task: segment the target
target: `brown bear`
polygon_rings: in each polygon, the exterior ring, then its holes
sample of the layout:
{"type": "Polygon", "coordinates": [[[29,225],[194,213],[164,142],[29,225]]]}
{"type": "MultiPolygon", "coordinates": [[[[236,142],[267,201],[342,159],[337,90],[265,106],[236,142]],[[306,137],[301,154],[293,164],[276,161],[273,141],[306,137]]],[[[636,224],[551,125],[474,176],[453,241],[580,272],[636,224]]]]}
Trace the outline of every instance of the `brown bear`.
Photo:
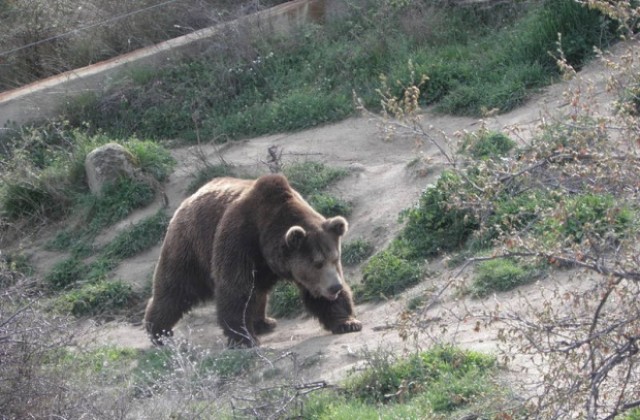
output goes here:
{"type": "Polygon", "coordinates": [[[256,335],[272,331],[277,321],[266,316],[268,294],[279,279],[289,279],[298,286],[305,306],[327,330],[337,334],[361,331],[362,325],[355,317],[351,290],[344,280],[341,263],[341,238],[348,229],[347,221],[340,216],[327,219],[314,210],[290,185],[283,175],[265,175],[256,180],[217,178],[202,187],[179,206],[169,224],[153,279],[153,294],[145,311],[145,326],[154,343],[161,344],[161,338],[168,335],[181,317],[196,304],[215,298],[219,323],[231,345],[259,345],[256,335]]]}

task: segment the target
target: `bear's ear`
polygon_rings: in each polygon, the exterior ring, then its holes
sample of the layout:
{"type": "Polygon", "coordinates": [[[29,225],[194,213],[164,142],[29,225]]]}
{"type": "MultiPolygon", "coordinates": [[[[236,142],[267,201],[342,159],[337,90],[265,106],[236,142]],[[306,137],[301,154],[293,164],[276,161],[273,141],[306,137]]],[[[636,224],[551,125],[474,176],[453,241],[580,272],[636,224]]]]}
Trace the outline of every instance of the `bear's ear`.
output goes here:
{"type": "Polygon", "coordinates": [[[306,231],[302,227],[298,226],[292,226],[287,232],[285,236],[285,241],[287,246],[292,249],[298,249],[302,244],[306,236],[306,231]]]}
{"type": "Polygon", "coordinates": [[[348,223],[345,218],[341,217],[342,216],[338,216],[328,219],[325,223],[325,229],[328,231],[333,233],[338,236],[342,236],[347,232],[348,228],[348,223]]]}

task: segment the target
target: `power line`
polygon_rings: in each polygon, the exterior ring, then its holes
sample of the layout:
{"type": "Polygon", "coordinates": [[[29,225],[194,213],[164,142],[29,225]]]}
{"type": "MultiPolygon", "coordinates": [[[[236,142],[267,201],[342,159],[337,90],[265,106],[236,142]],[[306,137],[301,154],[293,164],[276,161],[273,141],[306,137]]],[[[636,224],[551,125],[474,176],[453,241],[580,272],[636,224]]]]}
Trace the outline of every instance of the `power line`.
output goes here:
{"type": "Polygon", "coordinates": [[[160,3],[120,15],[103,20],[83,27],[77,28],[67,32],[44,39],[40,40],[9,50],[0,53],[0,58],[28,48],[32,47],[61,38],[68,36],[75,33],[120,20],[130,16],[156,8],[161,7],[180,0],[168,0],[160,3]]]}

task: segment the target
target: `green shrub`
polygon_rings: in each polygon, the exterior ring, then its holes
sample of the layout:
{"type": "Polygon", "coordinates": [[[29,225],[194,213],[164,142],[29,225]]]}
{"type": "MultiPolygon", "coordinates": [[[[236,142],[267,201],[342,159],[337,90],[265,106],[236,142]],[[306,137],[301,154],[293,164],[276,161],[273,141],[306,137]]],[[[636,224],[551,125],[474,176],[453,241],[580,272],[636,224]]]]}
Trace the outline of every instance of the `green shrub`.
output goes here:
{"type": "Polygon", "coordinates": [[[314,209],[325,217],[344,216],[348,216],[352,210],[352,205],[346,201],[329,194],[323,193],[314,193],[308,197],[308,202],[314,209]]]}
{"type": "Polygon", "coordinates": [[[59,309],[78,317],[83,316],[95,315],[109,311],[126,308],[133,300],[134,296],[131,286],[119,280],[109,281],[104,280],[93,284],[87,284],[80,288],[67,292],[59,297],[57,305],[59,309]]]}
{"type": "Polygon", "coordinates": [[[385,250],[371,257],[362,270],[363,274],[362,284],[356,288],[356,295],[363,300],[372,300],[376,301],[394,296],[408,288],[418,283],[422,277],[422,271],[420,263],[404,259],[396,255],[390,250],[385,250]]]}
{"type": "Polygon", "coordinates": [[[405,245],[409,258],[417,258],[431,256],[440,253],[459,249],[479,226],[478,222],[470,211],[465,209],[454,206],[452,200],[458,192],[465,188],[459,176],[451,172],[444,171],[434,186],[427,188],[422,194],[417,205],[401,213],[401,220],[407,222],[400,235],[400,239],[405,245]]]}
{"type": "Polygon", "coordinates": [[[487,159],[505,156],[515,147],[516,143],[507,136],[501,133],[483,130],[478,133],[473,133],[466,136],[463,141],[462,150],[471,156],[477,159],[487,159]]]}
{"type": "Polygon", "coordinates": [[[370,242],[360,239],[358,239],[347,243],[342,246],[342,263],[347,266],[353,266],[359,264],[365,260],[373,253],[374,247],[370,242]]]}
{"type": "Polygon", "coordinates": [[[175,159],[171,155],[167,149],[158,144],[148,140],[144,141],[133,138],[126,141],[123,145],[133,156],[136,164],[142,171],[151,175],[160,182],[166,181],[171,173],[176,163],[175,159]]]}
{"type": "Polygon", "coordinates": [[[484,297],[493,292],[499,292],[508,291],[520,286],[528,283],[541,276],[542,270],[538,268],[520,263],[510,259],[497,259],[483,262],[479,264],[476,270],[476,275],[470,288],[471,293],[477,297],[484,297]]]}
{"type": "Polygon", "coordinates": [[[272,291],[269,300],[269,313],[275,317],[293,317],[303,312],[303,306],[299,291],[297,286],[290,282],[285,282],[283,281],[278,283],[272,291]]]}

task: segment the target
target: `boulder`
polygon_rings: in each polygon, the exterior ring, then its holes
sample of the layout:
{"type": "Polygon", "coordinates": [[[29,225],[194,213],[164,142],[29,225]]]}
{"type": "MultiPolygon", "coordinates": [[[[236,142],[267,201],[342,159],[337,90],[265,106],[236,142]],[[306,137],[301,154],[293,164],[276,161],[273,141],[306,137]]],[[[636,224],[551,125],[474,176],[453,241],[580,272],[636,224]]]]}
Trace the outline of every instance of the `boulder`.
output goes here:
{"type": "Polygon", "coordinates": [[[105,185],[112,183],[123,177],[132,178],[136,177],[136,169],[133,156],[122,146],[116,143],[109,143],[91,151],[86,157],[85,162],[85,168],[88,184],[90,189],[93,194],[100,195],[105,185]]]}

